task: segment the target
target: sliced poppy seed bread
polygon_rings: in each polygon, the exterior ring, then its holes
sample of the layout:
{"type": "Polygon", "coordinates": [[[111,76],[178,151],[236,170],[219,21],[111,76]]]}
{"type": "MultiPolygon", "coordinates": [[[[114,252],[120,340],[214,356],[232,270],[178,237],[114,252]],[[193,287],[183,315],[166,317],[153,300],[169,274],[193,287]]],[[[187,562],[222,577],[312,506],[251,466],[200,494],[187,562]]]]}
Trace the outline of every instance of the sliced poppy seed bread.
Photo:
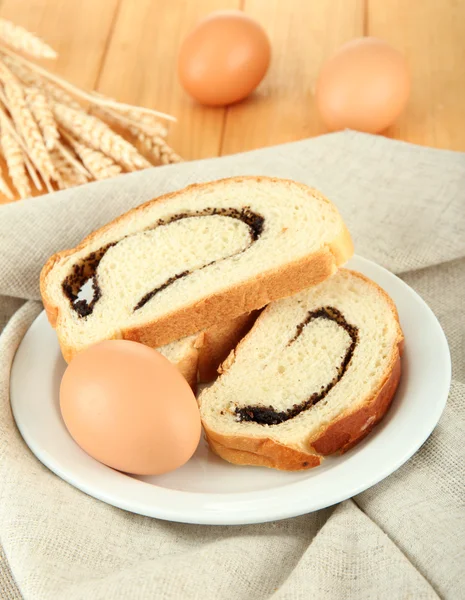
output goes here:
{"type": "Polygon", "coordinates": [[[288,298],[271,303],[261,314],[250,331],[222,365],[222,373],[212,386],[201,393],[199,400],[202,420],[208,441],[213,451],[226,460],[238,464],[267,466],[285,470],[302,470],[319,465],[323,456],[348,449],[364,437],[384,415],[394,395],[400,378],[403,337],[394,303],[380,287],[361,274],[341,268],[334,276],[320,284],[288,298]]]}
{"type": "Polygon", "coordinates": [[[221,363],[240,340],[250,329],[258,315],[258,311],[245,314],[223,323],[214,325],[203,331],[170,343],[156,349],[175,365],[195,391],[198,382],[210,382],[217,376],[217,370],[221,363]]]}
{"type": "Polygon", "coordinates": [[[353,253],[351,238],[336,208],[320,194],[304,185],[290,181],[263,177],[238,177],[189,187],[156,199],[134,209],[93,233],[74,249],[60,252],[49,259],[41,273],[41,293],[49,321],[56,330],[65,359],[69,360],[75,353],[92,344],[105,339],[130,339],[154,347],[159,347],[243,314],[323,281],[334,273],[353,253]],[[80,294],[85,284],[92,287],[91,299],[83,299],[80,294]]]}

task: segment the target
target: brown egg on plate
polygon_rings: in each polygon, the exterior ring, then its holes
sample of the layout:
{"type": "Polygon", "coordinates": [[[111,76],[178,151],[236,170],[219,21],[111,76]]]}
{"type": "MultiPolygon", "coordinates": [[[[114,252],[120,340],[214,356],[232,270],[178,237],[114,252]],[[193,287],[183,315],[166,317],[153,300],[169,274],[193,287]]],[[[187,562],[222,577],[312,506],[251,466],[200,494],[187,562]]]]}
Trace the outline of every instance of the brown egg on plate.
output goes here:
{"type": "Polygon", "coordinates": [[[200,416],[196,399],[189,385],[173,364],[155,350],[135,342],[120,340],[112,340],[98,343],[78,353],[68,366],[62,379],[60,390],[60,407],[66,427],[78,445],[92,457],[112,468],[132,474],[161,474],[178,468],[190,459],[199,444],[201,429],[200,416]]]}
{"type": "Polygon", "coordinates": [[[406,61],[403,55],[383,40],[369,37],[352,40],[340,48],[323,66],[318,78],[316,90],[316,104],[324,122],[330,130],[338,130],[347,128],[370,133],[379,133],[394,123],[405,107],[410,93],[410,77],[406,61]]]}
{"type": "Polygon", "coordinates": [[[181,84],[188,93],[201,104],[212,106],[222,106],[237,102],[247,97],[258,85],[266,73],[270,62],[271,50],[267,35],[259,23],[238,10],[215,11],[199,22],[182,43],[178,59],[178,73],[181,84]]]}

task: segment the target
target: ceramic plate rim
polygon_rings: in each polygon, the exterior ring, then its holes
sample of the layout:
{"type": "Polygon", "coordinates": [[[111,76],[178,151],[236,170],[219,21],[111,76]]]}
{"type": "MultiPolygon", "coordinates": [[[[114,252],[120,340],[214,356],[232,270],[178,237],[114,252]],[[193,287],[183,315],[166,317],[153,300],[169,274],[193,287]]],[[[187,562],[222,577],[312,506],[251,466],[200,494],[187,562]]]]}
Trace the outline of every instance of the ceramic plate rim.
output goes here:
{"type": "MultiPolygon", "coordinates": [[[[349,268],[359,270],[376,281],[383,280],[383,287],[387,285],[390,296],[402,295],[427,318],[429,330],[433,332],[438,368],[435,373],[438,398],[424,412],[425,416],[414,435],[404,438],[401,452],[397,449],[393,458],[375,471],[369,469],[365,476],[350,477],[347,482],[347,468],[340,470],[337,464],[319,479],[326,482],[326,491],[315,496],[311,492],[319,476],[264,490],[228,493],[214,493],[192,492],[164,488],[129,477],[98,463],[86,455],[85,461],[74,461],[81,464],[63,465],[61,459],[47,450],[47,442],[43,440],[28,420],[27,404],[24,399],[24,383],[22,379],[23,360],[31,337],[40,334],[41,321],[47,320],[43,312],[33,322],[23,338],[14,359],[10,379],[10,393],[12,412],[21,435],[35,456],[56,475],[87,494],[109,504],[135,513],[165,520],[188,523],[222,525],[249,524],[283,519],[325,508],[358,494],[379,482],[399,468],[417,451],[430,435],[442,414],[447,400],[451,379],[451,362],[447,339],[434,313],[417,293],[395,275],[373,262],[355,255],[348,264],[349,268]],[[334,478],[342,475],[341,486],[334,486],[334,478]],[[99,477],[99,486],[91,483],[94,476],[99,477]],[[289,502],[289,490],[294,492],[289,502]]],[[[368,447],[373,446],[370,434],[364,443],[361,454],[369,452],[368,447]]],[[[343,465],[350,464],[352,456],[361,456],[354,453],[343,465]]],[[[399,309],[401,321],[404,315],[399,309]]]]}

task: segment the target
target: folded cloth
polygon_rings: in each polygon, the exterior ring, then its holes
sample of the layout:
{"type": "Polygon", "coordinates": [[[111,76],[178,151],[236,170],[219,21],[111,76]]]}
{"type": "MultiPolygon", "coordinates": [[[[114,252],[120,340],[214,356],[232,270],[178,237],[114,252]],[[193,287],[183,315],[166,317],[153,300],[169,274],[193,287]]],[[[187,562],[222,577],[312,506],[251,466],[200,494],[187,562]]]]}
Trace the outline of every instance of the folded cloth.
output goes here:
{"type": "Polygon", "coordinates": [[[319,600],[429,598],[463,599],[465,592],[465,455],[464,451],[465,391],[465,154],[423,148],[351,131],[232,156],[157,168],[45,196],[0,207],[0,326],[15,312],[0,339],[0,544],[0,598],[34,600],[222,599],[281,600],[315,597],[319,600]],[[451,349],[454,379],[446,410],[431,437],[408,463],[380,484],[333,508],[274,523],[232,527],[187,525],[165,522],[127,513],[86,496],[51,473],[28,450],[14,425],[9,404],[9,374],[15,350],[40,308],[38,280],[41,267],[51,253],[74,245],[86,234],[126,210],[156,196],[194,182],[243,174],[261,174],[295,179],[318,188],[337,205],[354,237],[356,252],[400,274],[432,307],[446,332],[451,349]]]}

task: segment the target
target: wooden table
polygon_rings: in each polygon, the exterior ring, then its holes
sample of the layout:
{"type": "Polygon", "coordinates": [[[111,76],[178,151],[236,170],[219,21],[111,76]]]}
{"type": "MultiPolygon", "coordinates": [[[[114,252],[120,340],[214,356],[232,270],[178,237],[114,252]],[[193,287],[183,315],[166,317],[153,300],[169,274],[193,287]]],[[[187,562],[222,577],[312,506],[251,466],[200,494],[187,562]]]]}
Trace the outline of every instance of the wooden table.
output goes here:
{"type": "Polygon", "coordinates": [[[59,52],[58,61],[46,63],[47,67],[82,87],[99,91],[122,101],[153,107],[172,114],[179,119],[170,132],[170,143],[186,159],[217,156],[318,135],[325,131],[316,110],[313,92],[317,75],[323,62],[338,46],[356,36],[371,35],[384,38],[405,54],[411,67],[413,82],[411,99],[405,113],[387,134],[392,137],[420,144],[465,151],[465,0],[14,0],[2,0],[0,4],[0,15],[39,34],[59,52]],[[254,95],[246,101],[225,109],[204,108],[191,101],[181,88],[176,75],[177,54],[181,41],[199,18],[218,8],[239,8],[261,22],[270,37],[273,51],[272,65],[265,79],[254,95]]]}

